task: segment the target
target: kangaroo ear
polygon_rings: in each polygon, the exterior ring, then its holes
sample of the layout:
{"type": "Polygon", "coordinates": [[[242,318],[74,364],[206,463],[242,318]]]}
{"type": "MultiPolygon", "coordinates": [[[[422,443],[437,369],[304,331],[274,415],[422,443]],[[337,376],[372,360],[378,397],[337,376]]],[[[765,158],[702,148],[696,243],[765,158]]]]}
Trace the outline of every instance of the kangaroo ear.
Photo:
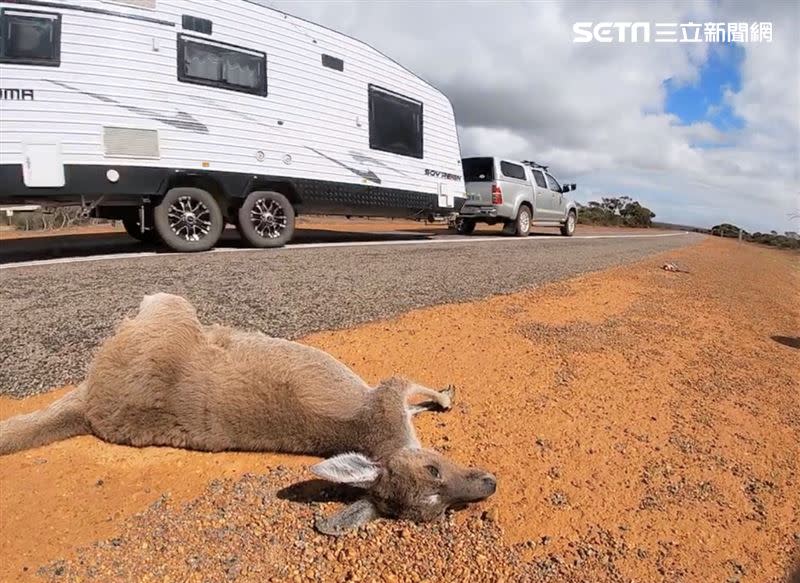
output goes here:
{"type": "Polygon", "coordinates": [[[357,453],[345,453],[327,459],[311,467],[310,471],[319,477],[332,482],[348,484],[363,488],[369,488],[377,479],[380,473],[380,466],[365,456],[357,453]]]}
{"type": "Polygon", "coordinates": [[[368,522],[378,516],[377,511],[372,503],[366,499],[361,499],[347,506],[335,514],[327,518],[319,518],[315,524],[315,528],[321,533],[333,536],[339,536],[368,522]]]}

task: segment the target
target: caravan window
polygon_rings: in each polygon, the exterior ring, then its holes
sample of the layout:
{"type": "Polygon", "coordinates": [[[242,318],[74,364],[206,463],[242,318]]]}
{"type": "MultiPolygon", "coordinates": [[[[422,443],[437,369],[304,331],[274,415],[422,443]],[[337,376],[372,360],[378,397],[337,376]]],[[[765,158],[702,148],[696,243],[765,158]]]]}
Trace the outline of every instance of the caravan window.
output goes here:
{"type": "Polygon", "coordinates": [[[60,66],[60,40],[61,16],[57,14],[29,11],[2,9],[0,13],[0,62],[34,65],[53,66],[60,66]]]}
{"type": "Polygon", "coordinates": [[[419,102],[389,91],[370,85],[369,90],[369,145],[371,149],[384,151],[406,156],[418,158],[423,158],[423,105],[419,102]]]}
{"type": "Polygon", "coordinates": [[[179,34],[178,51],[178,76],[181,81],[211,86],[260,95],[267,95],[266,70],[266,54],[259,52],[187,36],[179,34]]]}

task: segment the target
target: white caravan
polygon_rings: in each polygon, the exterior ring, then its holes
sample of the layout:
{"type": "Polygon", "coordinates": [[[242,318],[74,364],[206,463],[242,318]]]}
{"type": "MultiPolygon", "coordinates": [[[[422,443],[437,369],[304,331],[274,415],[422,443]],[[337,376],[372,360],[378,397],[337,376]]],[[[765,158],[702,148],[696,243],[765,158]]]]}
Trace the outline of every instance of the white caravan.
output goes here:
{"type": "Polygon", "coordinates": [[[248,0],[108,0],[50,1],[0,1],[0,204],[81,204],[94,216],[122,220],[131,235],[144,240],[159,240],[180,251],[206,250],[216,243],[226,222],[235,224],[245,241],[260,247],[282,246],[292,237],[296,213],[402,217],[420,217],[457,212],[466,198],[453,107],[442,93],[379,51],[353,38],[248,0]]]}

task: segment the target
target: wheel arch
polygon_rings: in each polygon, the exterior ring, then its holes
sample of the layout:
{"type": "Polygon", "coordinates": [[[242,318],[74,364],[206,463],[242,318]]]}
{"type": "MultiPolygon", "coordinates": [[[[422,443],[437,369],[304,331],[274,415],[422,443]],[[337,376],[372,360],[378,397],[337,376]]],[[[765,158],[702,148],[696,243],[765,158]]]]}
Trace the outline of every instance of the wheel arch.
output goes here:
{"type": "Polygon", "coordinates": [[[519,196],[515,202],[513,210],[513,214],[510,220],[515,220],[518,215],[520,208],[524,205],[528,207],[530,211],[531,215],[531,220],[535,219],[535,214],[533,202],[532,197],[529,201],[529,198],[525,196],[519,196]]]}
{"type": "Polygon", "coordinates": [[[180,187],[190,187],[202,189],[210,193],[217,203],[225,218],[229,220],[230,204],[230,199],[229,194],[223,183],[211,174],[207,173],[176,173],[166,181],[162,190],[162,196],[173,188],[180,187]]]}
{"type": "Polygon", "coordinates": [[[294,208],[296,214],[298,214],[298,206],[302,205],[302,200],[296,187],[291,181],[276,179],[259,178],[252,181],[242,194],[241,199],[237,201],[240,205],[248,195],[255,191],[273,191],[282,194],[287,198],[294,208]]]}

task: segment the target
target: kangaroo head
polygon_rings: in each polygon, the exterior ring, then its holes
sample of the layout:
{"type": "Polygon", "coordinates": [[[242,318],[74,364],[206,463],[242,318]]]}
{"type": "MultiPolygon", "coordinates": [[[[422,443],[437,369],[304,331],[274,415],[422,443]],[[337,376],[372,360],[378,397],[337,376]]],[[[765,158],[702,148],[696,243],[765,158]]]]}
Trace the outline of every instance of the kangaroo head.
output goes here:
{"type": "Polygon", "coordinates": [[[317,476],[333,482],[344,483],[364,489],[365,496],[336,514],[319,522],[316,527],[325,534],[338,535],[361,525],[378,516],[407,519],[419,522],[431,521],[442,515],[449,508],[484,499],[495,493],[496,481],[494,476],[482,470],[461,467],[432,450],[405,448],[378,463],[360,454],[350,453],[334,456],[310,468],[317,476]]]}

